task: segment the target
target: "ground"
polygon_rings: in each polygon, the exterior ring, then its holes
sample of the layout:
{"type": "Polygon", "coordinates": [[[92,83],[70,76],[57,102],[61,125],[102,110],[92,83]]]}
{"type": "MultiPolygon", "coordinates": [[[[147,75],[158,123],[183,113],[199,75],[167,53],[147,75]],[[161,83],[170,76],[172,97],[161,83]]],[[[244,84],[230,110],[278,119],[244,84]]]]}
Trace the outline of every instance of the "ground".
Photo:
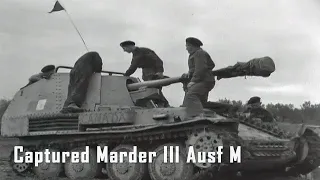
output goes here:
{"type": "MultiPolygon", "coordinates": [[[[5,139],[0,137],[0,179],[3,180],[37,180],[33,178],[20,177],[15,174],[11,169],[8,162],[11,150],[12,150],[14,145],[17,144],[17,140],[13,139],[5,139]]],[[[66,178],[62,178],[58,180],[67,180],[66,178]]]]}
{"type": "Polygon", "coordinates": [[[10,155],[11,150],[13,147],[17,142],[15,139],[6,139],[0,138],[0,175],[1,179],[8,180],[18,180],[22,179],[27,180],[32,180],[29,178],[30,179],[19,177],[17,177],[12,171],[9,165],[8,160],[9,160],[8,158],[10,155]]]}

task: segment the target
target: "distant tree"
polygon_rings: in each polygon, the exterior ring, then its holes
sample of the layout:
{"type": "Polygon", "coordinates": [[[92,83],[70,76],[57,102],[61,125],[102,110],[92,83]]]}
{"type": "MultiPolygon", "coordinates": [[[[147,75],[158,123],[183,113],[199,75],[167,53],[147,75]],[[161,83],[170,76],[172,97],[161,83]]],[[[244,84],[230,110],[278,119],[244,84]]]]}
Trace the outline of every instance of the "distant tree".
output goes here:
{"type": "MultiPolygon", "coordinates": [[[[274,118],[281,122],[300,123],[306,123],[311,124],[320,125],[320,104],[313,104],[309,101],[305,101],[299,108],[295,108],[293,104],[284,104],[278,103],[274,104],[272,103],[266,104],[262,104],[263,107],[273,114],[274,118]]],[[[231,100],[224,98],[226,99],[219,99],[218,102],[230,104],[238,106],[243,106],[244,104],[240,101],[231,100]]]]}
{"type": "MultiPolygon", "coordinates": [[[[0,123],[2,118],[2,117],[8,106],[10,102],[10,100],[5,99],[1,99],[0,102],[0,123]]],[[[0,124],[0,132],[1,130],[1,122],[0,124]]]]}
{"type": "Polygon", "coordinates": [[[226,99],[219,99],[218,102],[220,103],[231,104],[233,103],[229,100],[225,98],[226,99]]]}
{"type": "Polygon", "coordinates": [[[243,106],[243,104],[241,100],[237,101],[233,100],[232,101],[225,98],[226,99],[219,99],[218,102],[223,103],[229,104],[237,106],[243,106]]]}

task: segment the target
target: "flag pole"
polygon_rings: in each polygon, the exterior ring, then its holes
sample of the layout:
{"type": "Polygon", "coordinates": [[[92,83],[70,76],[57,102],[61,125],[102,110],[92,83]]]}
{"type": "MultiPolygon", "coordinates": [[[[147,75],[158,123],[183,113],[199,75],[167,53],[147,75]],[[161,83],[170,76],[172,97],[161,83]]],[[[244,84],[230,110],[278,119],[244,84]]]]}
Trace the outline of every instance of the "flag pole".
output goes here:
{"type": "Polygon", "coordinates": [[[65,11],[69,19],[73,25],[78,34],[82,40],[83,44],[84,42],[84,46],[85,46],[87,51],[89,52],[88,48],[84,40],[76,26],[70,16],[68,12],[67,11],[66,9],[65,11]]]}
{"type": "Polygon", "coordinates": [[[80,32],[73,21],[71,17],[67,11],[61,4],[59,1],[60,0],[57,0],[54,6],[54,8],[48,13],[52,13],[52,12],[64,10],[66,13],[73,26],[77,32],[81,39],[87,51],[89,52],[88,48],[80,32]]]}

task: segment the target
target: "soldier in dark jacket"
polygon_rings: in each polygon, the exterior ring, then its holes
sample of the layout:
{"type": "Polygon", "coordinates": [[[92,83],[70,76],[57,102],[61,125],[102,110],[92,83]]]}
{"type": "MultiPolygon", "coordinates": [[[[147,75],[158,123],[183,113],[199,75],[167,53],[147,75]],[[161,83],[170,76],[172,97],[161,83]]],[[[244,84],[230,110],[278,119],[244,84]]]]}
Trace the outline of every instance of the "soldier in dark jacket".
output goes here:
{"type": "Polygon", "coordinates": [[[137,47],[133,41],[125,41],[121,43],[120,44],[120,45],[123,49],[125,52],[133,54],[131,64],[127,71],[125,72],[125,76],[129,76],[133,74],[137,69],[138,68],[142,68],[142,78],[144,81],[153,80],[160,78],[162,78],[164,70],[163,66],[163,62],[154,51],[148,48],[142,47],[137,47]]]}
{"type": "Polygon", "coordinates": [[[245,112],[250,112],[250,117],[253,118],[259,118],[264,122],[274,122],[275,120],[270,112],[262,107],[261,104],[261,98],[257,96],[254,96],[249,99],[247,103],[245,112]]]}
{"type": "Polygon", "coordinates": [[[215,85],[215,81],[214,77],[211,72],[215,65],[211,58],[209,54],[200,47],[204,44],[198,39],[192,37],[186,38],[186,49],[189,53],[188,64],[189,68],[189,72],[183,75],[184,78],[188,78],[189,80],[184,88],[185,92],[185,96],[183,102],[183,107],[186,107],[187,113],[187,119],[192,117],[201,115],[203,112],[203,106],[207,101],[209,92],[213,89],[215,85]]]}
{"type": "Polygon", "coordinates": [[[102,70],[102,60],[100,56],[97,52],[88,52],[79,58],[76,62],[73,68],[70,73],[70,77],[68,89],[68,93],[67,98],[64,104],[64,106],[61,112],[63,113],[72,112],[77,112],[84,111],[80,108],[85,100],[88,86],[91,78],[94,73],[100,73],[102,70]]]}
{"type": "MultiPolygon", "coordinates": [[[[137,47],[133,41],[125,41],[120,43],[120,45],[123,49],[124,51],[128,53],[132,53],[132,59],[130,67],[129,67],[125,73],[125,76],[129,76],[133,74],[139,68],[143,69],[142,70],[142,80],[147,81],[161,79],[164,77],[163,74],[164,70],[163,66],[163,62],[156,53],[152,50],[148,48],[142,47],[137,47]]],[[[165,102],[165,107],[169,106],[168,102],[163,95],[161,89],[163,88],[159,88],[161,96],[163,97],[163,101],[165,102]]]]}

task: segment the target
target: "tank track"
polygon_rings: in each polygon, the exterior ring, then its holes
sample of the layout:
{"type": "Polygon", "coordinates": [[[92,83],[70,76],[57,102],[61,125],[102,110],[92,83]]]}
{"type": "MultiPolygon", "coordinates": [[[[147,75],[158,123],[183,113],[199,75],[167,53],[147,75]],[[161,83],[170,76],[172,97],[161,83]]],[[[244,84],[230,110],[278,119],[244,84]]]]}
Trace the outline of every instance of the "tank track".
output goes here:
{"type": "MultiPolygon", "coordinates": [[[[64,150],[67,150],[79,147],[92,145],[95,146],[101,144],[108,143],[116,143],[117,145],[125,143],[141,143],[146,142],[144,143],[149,143],[153,141],[167,141],[171,142],[184,140],[185,141],[188,137],[190,135],[194,132],[205,130],[213,130],[224,137],[227,137],[228,141],[235,142],[236,140],[232,138],[237,136],[237,132],[232,132],[225,130],[219,129],[219,126],[217,126],[213,125],[199,125],[188,127],[181,127],[173,129],[169,131],[165,131],[161,130],[157,132],[153,131],[149,132],[143,132],[128,134],[123,134],[119,136],[115,136],[114,138],[101,138],[89,139],[81,141],[73,142],[75,141],[67,141],[47,144],[43,144],[36,146],[26,146],[24,147],[31,151],[35,151],[44,148],[56,148],[64,150]]],[[[31,168],[26,172],[22,174],[17,173],[21,176],[28,177],[36,177],[33,173],[31,168]]]]}
{"type": "MultiPolygon", "coordinates": [[[[183,128],[176,128],[170,132],[167,132],[164,130],[160,132],[153,131],[149,132],[146,131],[137,133],[130,133],[119,135],[114,138],[99,139],[99,138],[80,141],[75,142],[73,141],[67,141],[63,143],[59,142],[60,143],[45,144],[38,146],[25,147],[32,151],[34,151],[43,148],[53,147],[61,149],[70,149],[86,145],[94,145],[106,142],[111,142],[119,144],[124,143],[141,142],[146,141],[146,142],[162,140],[172,140],[177,139],[186,138],[194,131],[195,127],[185,127],[183,128]]],[[[292,135],[284,130],[277,127],[276,123],[262,123],[262,122],[239,116],[241,117],[237,117],[241,123],[260,130],[281,139],[290,139],[292,135]]],[[[311,164],[320,164],[320,155],[319,151],[320,149],[320,138],[315,134],[312,136],[306,136],[310,148],[311,146],[311,150],[307,158],[310,165],[311,164]]],[[[210,178],[211,179],[216,172],[218,167],[214,167],[202,170],[194,175],[193,180],[210,178]]],[[[47,118],[71,118],[69,119],[77,118],[78,114],[57,114],[54,115],[51,113],[34,116],[29,117],[35,119],[40,119],[44,116],[47,118]]],[[[204,130],[202,129],[209,128],[207,124],[205,128],[204,125],[197,125],[196,128],[204,130]]],[[[27,174],[33,176],[31,169],[30,169],[27,174]]],[[[231,136],[234,138],[238,136],[236,132],[231,136]]],[[[308,168],[305,172],[310,172],[310,169],[314,169],[314,165],[312,168],[308,168]]],[[[227,134],[231,134],[231,132],[226,132],[227,134]]],[[[240,142],[236,139],[237,143],[240,142]]]]}
{"type": "Polygon", "coordinates": [[[291,169],[289,173],[296,175],[296,173],[301,173],[299,174],[305,175],[309,173],[314,170],[320,166],[320,138],[316,133],[311,130],[308,130],[308,128],[303,136],[306,140],[308,144],[309,148],[309,151],[307,156],[305,160],[300,164],[291,169]]]}
{"type": "MultiPolygon", "coordinates": [[[[307,129],[303,135],[307,142],[309,147],[309,151],[307,156],[304,162],[295,167],[290,170],[289,174],[292,175],[296,176],[301,175],[299,174],[305,175],[309,173],[320,166],[320,138],[318,134],[317,134],[313,131],[309,129],[307,129]]],[[[278,128],[276,123],[265,123],[248,119],[242,117],[238,117],[240,118],[240,122],[249,126],[260,130],[275,136],[282,139],[289,139],[293,137],[293,134],[287,132],[283,129],[278,128]]]]}
{"type": "MultiPolygon", "coordinates": [[[[305,135],[310,148],[309,153],[304,163],[300,165],[293,169],[292,169],[295,174],[289,174],[294,176],[298,176],[301,174],[305,175],[320,165],[320,137],[312,131],[308,131],[305,135]],[[305,165],[309,165],[306,168],[305,165]]],[[[257,129],[274,136],[281,139],[289,139],[293,137],[293,134],[284,130],[279,128],[276,123],[264,123],[260,121],[257,121],[253,119],[246,118],[242,116],[237,116],[238,119],[239,117],[239,122],[243,124],[247,125],[253,128],[257,129]]],[[[213,179],[215,176],[215,172],[219,171],[218,167],[213,167],[206,169],[202,170],[197,174],[194,176],[192,180],[198,180],[213,179]]]]}

